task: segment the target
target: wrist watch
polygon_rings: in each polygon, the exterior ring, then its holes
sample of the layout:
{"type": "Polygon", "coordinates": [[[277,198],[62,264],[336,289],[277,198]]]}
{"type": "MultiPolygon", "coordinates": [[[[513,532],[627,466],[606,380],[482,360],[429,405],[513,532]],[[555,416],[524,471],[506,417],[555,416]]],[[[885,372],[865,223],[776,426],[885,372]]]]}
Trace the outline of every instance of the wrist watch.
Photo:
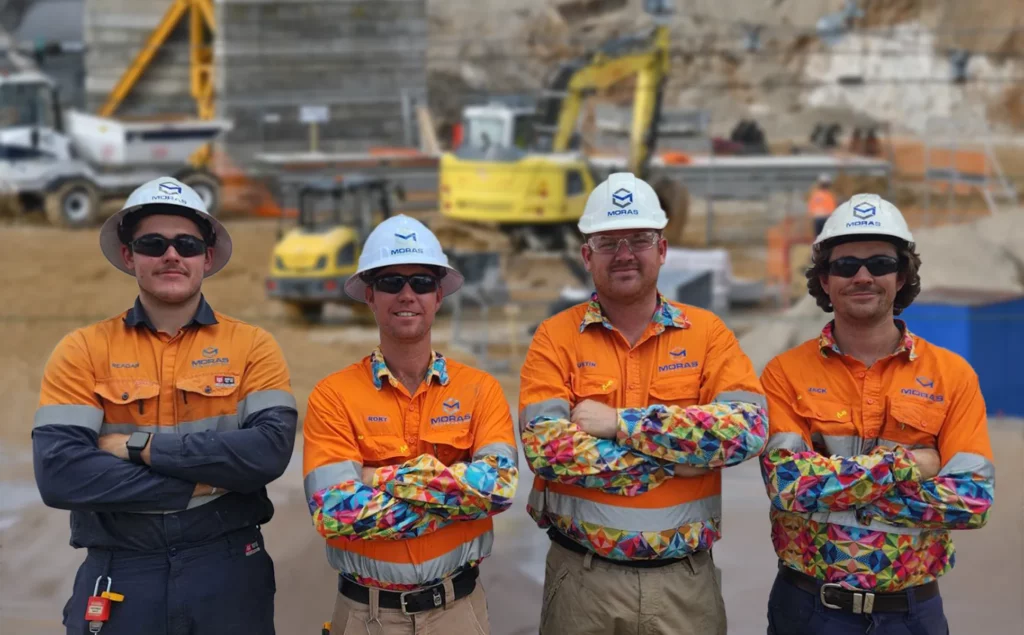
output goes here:
{"type": "Polygon", "coordinates": [[[150,440],[152,434],[147,432],[133,432],[129,437],[126,444],[130,461],[137,464],[144,464],[141,454],[150,440]]]}

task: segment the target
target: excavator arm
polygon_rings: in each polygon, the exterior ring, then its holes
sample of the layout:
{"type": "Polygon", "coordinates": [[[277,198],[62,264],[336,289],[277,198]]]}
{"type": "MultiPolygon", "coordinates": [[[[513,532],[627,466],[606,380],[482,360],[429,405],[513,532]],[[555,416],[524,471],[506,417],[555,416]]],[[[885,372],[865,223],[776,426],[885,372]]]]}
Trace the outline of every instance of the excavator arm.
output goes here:
{"type": "Polygon", "coordinates": [[[594,52],[565,64],[558,69],[543,102],[540,115],[540,127],[552,131],[551,151],[562,152],[569,148],[584,97],[592,92],[608,88],[629,77],[636,76],[628,169],[641,177],[646,176],[647,168],[657,137],[657,120],[660,113],[664,83],[668,72],[669,62],[668,54],[669,34],[667,26],[658,26],[647,36],[635,36],[613,40],[594,52]]]}

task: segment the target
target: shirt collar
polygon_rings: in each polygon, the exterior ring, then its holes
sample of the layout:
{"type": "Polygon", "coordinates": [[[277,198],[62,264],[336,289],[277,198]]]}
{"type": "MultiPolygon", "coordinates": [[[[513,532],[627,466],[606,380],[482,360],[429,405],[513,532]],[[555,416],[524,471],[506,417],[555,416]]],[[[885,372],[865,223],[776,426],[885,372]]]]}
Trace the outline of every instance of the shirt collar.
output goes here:
{"type": "MultiPolygon", "coordinates": [[[[374,384],[379,391],[382,387],[385,377],[393,388],[397,388],[399,384],[387,366],[379,346],[370,354],[371,373],[374,384]]],[[[446,360],[440,352],[432,351],[432,361],[429,365],[424,379],[429,383],[432,378],[436,379],[442,386],[446,386],[449,380],[446,360]]]]}
{"type": "MultiPolygon", "coordinates": [[[[916,337],[909,330],[903,320],[897,319],[893,320],[903,335],[899,345],[892,355],[898,355],[907,352],[909,361],[913,361],[917,358],[916,347],[915,349],[916,337]]],[[[819,348],[822,356],[827,357],[828,351],[832,351],[838,354],[842,354],[834,337],[834,319],[824,326],[819,337],[819,348]]]]}
{"type": "MultiPolygon", "coordinates": [[[[659,292],[658,297],[658,304],[651,321],[659,327],[658,333],[662,332],[668,327],[672,327],[685,329],[689,328],[690,324],[682,309],[671,303],[659,292]]],[[[591,296],[579,328],[580,332],[584,331],[586,327],[592,324],[601,324],[606,328],[612,331],[613,327],[605,317],[602,312],[597,293],[593,292],[591,296]]]]}
{"type": "MultiPolygon", "coordinates": [[[[124,317],[125,325],[131,328],[142,326],[149,328],[152,332],[158,332],[145,310],[141,302],[140,298],[137,297],[133,307],[128,310],[124,317]]],[[[192,318],[185,326],[207,326],[219,323],[218,322],[212,309],[205,299],[201,294],[199,304],[192,318]]]]}

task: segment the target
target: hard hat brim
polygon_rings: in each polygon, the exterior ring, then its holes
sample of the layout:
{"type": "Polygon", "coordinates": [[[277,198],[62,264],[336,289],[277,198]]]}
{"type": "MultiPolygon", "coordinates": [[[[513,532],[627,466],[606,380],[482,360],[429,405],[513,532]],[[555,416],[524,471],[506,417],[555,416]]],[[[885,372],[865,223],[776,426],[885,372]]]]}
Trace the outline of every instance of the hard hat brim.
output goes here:
{"type": "MultiPolygon", "coordinates": [[[[121,210],[107,219],[102,226],[100,232],[100,244],[102,253],[115,268],[129,275],[135,276],[133,271],[125,266],[121,253],[121,242],[118,229],[124,217],[138,210],[143,206],[134,206],[121,210]]],[[[187,212],[186,216],[201,218],[211,224],[216,238],[213,250],[213,261],[210,270],[203,275],[205,279],[219,272],[229,262],[232,252],[232,240],[226,228],[221,222],[211,215],[201,215],[191,208],[183,206],[176,206],[187,212]]]]}
{"type": "MultiPolygon", "coordinates": [[[[447,297],[461,288],[464,282],[464,276],[455,269],[447,265],[428,263],[401,263],[401,264],[420,265],[427,267],[435,266],[442,267],[446,270],[446,274],[441,280],[442,297],[447,297]]],[[[349,277],[344,286],[345,292],[354,300],[366,303],[365,293],[368,286],[361,276],[367,270],[361,270],[349,277]]],[[[374,267],[379,268],[389,266],[401,266],[398,264],[374,267]]]]}

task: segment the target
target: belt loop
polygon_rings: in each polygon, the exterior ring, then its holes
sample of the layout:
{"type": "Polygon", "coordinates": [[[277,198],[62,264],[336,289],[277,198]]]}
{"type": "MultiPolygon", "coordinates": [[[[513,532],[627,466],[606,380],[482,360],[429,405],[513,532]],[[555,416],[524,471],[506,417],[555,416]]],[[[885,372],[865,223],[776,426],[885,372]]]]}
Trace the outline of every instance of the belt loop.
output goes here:
{"type": "Polygon", "coordinates": [[[444,610],[447,610],[451,608],[455,600],[455,595],[453,583],[451,578],[446,578],[443,582],[443,586],[445,594],[444,601],[445,601],[444,610]]]}
{"type": "Polygon", "coordinates": [[[682,558],[685,565],[689,570],[692,575],[697,575],[697,569],[692,554],[687,554],[682,558]]]}
{"type": "Polygon", "coordinates": [[[583,559],[583,568],[588,571],[592,570],[593,552],[588,552],[583,559]]]}
{"type": "Polygon", "coordinates": [[[368,622],[373,621],[379,621],[379,589],[375,587],[369,587],[369,609],[368,622]]]}

